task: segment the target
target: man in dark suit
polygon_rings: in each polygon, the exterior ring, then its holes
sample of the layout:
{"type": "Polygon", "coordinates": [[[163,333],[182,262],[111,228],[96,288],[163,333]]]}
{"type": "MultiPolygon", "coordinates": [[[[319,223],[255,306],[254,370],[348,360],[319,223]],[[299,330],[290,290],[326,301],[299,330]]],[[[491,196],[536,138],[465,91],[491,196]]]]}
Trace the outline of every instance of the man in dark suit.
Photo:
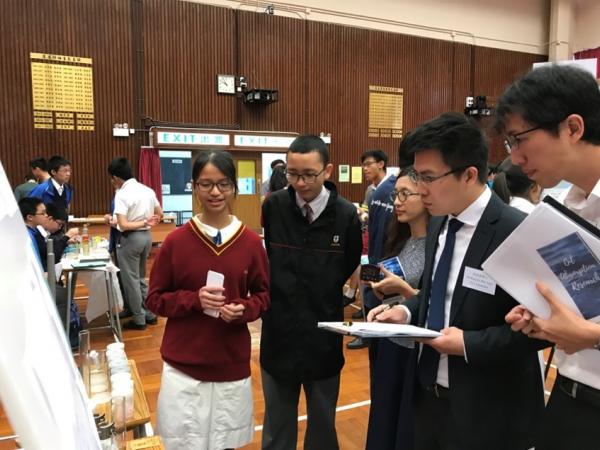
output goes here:
{"type": "Polygon", "coordinates": [[[370,313],[369,320],[409,323],[442,331],[442,337],[423,341],[419,349],[415,391],[416,450],[525,450],[533,447],[533,438],[544,406],[542,383],[536,351],[547,344],[541,341],[536,343],[513,331],[504,321],[505,314],[517,303],[481,271],[481,264],[516,227],[525,215],[505,204],[486,187],[488,150],[483,133],[475,123],[458,113],[447,113],[421,125],[408,137],[407,148],[415,156],[414,175],[423,203],[433,216],[428,232],[422,291],[402,306],[392,308],[378,307],[370,313]]]}

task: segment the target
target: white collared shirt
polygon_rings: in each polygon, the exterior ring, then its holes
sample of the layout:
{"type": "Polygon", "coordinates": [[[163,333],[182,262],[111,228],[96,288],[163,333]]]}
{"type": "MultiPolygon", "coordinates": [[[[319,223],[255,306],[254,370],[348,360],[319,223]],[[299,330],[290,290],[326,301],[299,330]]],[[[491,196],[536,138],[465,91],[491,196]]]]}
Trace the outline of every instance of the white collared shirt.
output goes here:
{"type": "Polygon", "coordinates": [[[51,181],[53,185],[59,196],[62,196],[64,188],[64,185],[60,185],[54,178],[51,178],[51,181]]]}
{"type": "MultiPolygon", "coordinates": [[[[570,355],[565,354],[562,350],[556,349],[555,358],[556,364],[560,373],[569,378],[592,387],[596,389],[600,389],[600,351],[595,349],[585,349],[570,355]]],[[[576,186],[572,186],[565,198],[564,205],[592,224],[597,227],[600,225],[600,179],[591,191],[590,195],[586,197],[585,191],[576,186]]],[[[593,322],[600,323],[599,318],[594,318],[593,322]]]]}
{"type": "Polygon", "coordinates": [[[321,191],[316,198],[309,202],[307,202],[301,198],[297,192],[295,193],[297,205],[298,205],[304,215],[306,215],[306,210],[305,212],[304,206],[308,203],[312,210],[313,214],[313,222],[317,220],[317,219],[325,209],[330,195],[330,191],[323,185],[321,191]]]}
{"type": "MultiPolygon", "coordinates": [[[[129,222],[143,221],[150,218],[154,213],[156,207],[161,207],[153,190],[139,182],[134,178],[130,178],[124,182],[120,189],[115,192],[115,203],[114,214],[115,216],[119,214],[124,215],[129,222]]],[[[146,230],[151,229],[148,227],[143,227],[138,230],[146,230]]]]}
{"type": "MultiPolygon", "coordinates": [[[[204,223],[200,219],[196,222],[201,228],[204,233],[211,238],[213,238],[217,235],[220,230],[221,234],[221,242],[224,243],[228,241],[238,230],[241,225],[241,223],[236,216],[231,215],[231,221],[228,225],[221,229],[218,229],[204,223]]],[[[198,218],[201,216],[197,216],[198,218]]]]}
{"type": "Polygon", "coordinates": [[[517,209],[527,214],[529,214],[534,210],[536,205],[524,198],[520,197],[511,197],[509,205],[512,207],[517,209]]]}
{"type": "MultiPolygon", "coordinates": [[[[491,190],[486,186],[484,190],[476,200],[457,216],[450,215],[439,235],[433,271],[434,275],[445,244],[450,219],[455,218],[464,224],[456,233],[456,237],[446,290],[444,316],[444,327],[448,327],[449,323],[452,299],[459,274],[464,258],[477,226],[491,198],[491,190]]],[[[441,354],[438,368],[437,383],[445,387],[449,387],[448,370],[448,354],[441,354]]],[[[465,360],[467,356],[465,353],[465,360]]]]}

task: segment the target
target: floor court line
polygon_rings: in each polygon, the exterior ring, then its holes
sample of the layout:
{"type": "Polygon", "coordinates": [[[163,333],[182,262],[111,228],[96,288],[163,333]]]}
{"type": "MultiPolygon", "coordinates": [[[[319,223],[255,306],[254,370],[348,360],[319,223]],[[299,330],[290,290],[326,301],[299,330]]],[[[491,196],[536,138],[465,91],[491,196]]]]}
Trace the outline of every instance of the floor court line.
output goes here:
{"type": "MultiPolygon", "coordinates": [[[[358,402],[347,405],[341,406],[336,408],[336,412],[339,412],[370,405],[371,401],[370,400],[366,400],[364,401],[358,402]]],[[[307,418],[306,414],[301,416],[298,416],[298,422],[305,421],[307,418]]],[[[259,425],[255,426],[255,431],[262,431],[263,427],[263,425],[259,425]]]]}

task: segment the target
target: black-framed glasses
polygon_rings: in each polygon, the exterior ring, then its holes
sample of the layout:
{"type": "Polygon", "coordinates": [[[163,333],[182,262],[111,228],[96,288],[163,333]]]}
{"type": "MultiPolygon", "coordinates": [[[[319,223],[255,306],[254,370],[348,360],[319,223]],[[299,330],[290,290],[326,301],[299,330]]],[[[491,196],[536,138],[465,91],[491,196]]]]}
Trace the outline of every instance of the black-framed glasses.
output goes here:
{"type": "Polygon", "coordinates": [[[194,183],[200,191],[205,192],[210,192],[214,189],[215,185],[221,193],[228,193],[232,191],[234,187],[233,183],[228,180],[221,180],[217,182],[213,182],[206,180],[202,180],[194,183]]]}
{"type": "Polygon", "coordinates": [[[451,174],[457,173],[465,170],[472,166],[464,166],[457,168],[453,169],[443,174],[438,176],[424,175],[416,171],[412,171],[409,175],[409,177],[413,183],[418,184],[418,183],[429,184],[434,182],[451,174]]]}
{"type": "Polygon", "coordinates": [[[365,169],[371,166],[372,165],[377,163],[379,161],[371,160],[367,160],[363,162],[362,163],[362,168],[365,169]]]}
{"type": "Polygon", "coordinates": [[[390,199],[393,203],[397,198],[400,202],[405,202],[411,196],[420,196],[420,194],[415,192],[412,192],[404,189],[399,191],[395,190],[390,193],[390,199]]]}
{"type": "Polygon", "coordinates": [[[285,173],[286,179],[291,183],[296,183],[301,179],[307,184],[314,184],[318,176],[322,174],[325,170],[324,167],[321,171],[315,174],[303,174],[291,173],[287,171],[285,173]]]}
{"type": "Polygon", "coordinates": [[[542,124],[518,133],[511,135],[507,135],[503,141],[506,152],[509,154],[511,153],[513,149],[518,147],[521,141],[520,136],[542,128],[542,124]]]}

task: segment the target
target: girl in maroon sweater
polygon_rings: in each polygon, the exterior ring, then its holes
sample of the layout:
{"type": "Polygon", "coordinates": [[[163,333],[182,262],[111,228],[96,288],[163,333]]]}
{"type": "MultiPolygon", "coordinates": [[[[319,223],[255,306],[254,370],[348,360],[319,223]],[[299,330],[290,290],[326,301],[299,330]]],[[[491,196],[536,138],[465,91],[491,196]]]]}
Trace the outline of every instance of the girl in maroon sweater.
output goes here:
{"type": "Polygon", "coordinates": [[[252,391],[250,376],[250,335],[246,324],[259,318],[269,305],[269,281],[267,257],[260,237],[245,227],[236,217],[229,214],[229,205],[237,193],[237,186],[234,161],[228,153],[207,151],[200,154],[193,166],[194,193],[202,206],[202,213],[168,235],[162,246],[152,270],[147,306],[154,313],[168,318],[161,347],[164,364],[157,410],[158,430],[168,450],[209,449],[219,450],[241,446],[251,442],[254,429],[252,391]],[[224,275],[223,287],[207,286],[207,274],[210,270],[224,275]]]}

